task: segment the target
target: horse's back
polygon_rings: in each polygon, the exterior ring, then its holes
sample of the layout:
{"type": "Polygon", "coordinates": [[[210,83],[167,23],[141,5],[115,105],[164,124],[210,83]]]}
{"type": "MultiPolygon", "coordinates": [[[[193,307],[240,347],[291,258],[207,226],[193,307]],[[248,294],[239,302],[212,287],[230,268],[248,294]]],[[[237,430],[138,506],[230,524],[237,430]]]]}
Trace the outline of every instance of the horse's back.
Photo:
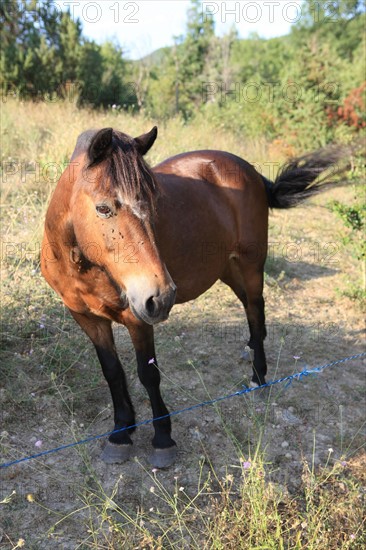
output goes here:
{"type": "MultiPolygon", "coordinates": [[[[236,238],[241,240],[254,232],[265,233],[267,229],[268,213],[268,203],[264,179],[251,164],[238,156],[224,151],[207,150],[184,153],[170,158],[152,168],[164,191],[163,196],[169,199],[175,211],[178,203],[185,203],[186,209],[195,210],[201,214],[203,205],[206,212],[211,211],[212,226],[220,227],[220,220],[227,227],[235,228],[236,238]]],[[[179,218],[175,218],[175,224],[179,223],[179,218]]]]}
{"type": "Polygon", "coordinates": [[[240,157],[226,151],[214,150],[198,150],[184,153],[168,158],[153,168],[155,174],[168,174],[200,180],[208,181],[218,186],[225,187],[229,187],[233,189],[243,188],[246,182],[263,185],[260,175],[251,164],[240,157]]]}

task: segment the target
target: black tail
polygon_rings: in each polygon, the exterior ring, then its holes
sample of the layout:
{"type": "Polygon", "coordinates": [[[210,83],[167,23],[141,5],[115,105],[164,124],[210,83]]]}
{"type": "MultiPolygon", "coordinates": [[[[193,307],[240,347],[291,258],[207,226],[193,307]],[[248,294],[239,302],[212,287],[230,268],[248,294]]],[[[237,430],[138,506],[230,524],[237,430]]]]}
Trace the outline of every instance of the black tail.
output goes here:
{"type": "Polygon", "coordinates": [[[294,207],[303,201],[336,183],[340,183],[339,176],[349,168],[347,161],[349,154],[345,147],[335,146],[321,149],[312,153],[288,161],[281,169],[274,182],[269,181],[268,179],[263,177],[266,187],[269,204],[270,208],[280,208],[282,209],[294,207]]]}

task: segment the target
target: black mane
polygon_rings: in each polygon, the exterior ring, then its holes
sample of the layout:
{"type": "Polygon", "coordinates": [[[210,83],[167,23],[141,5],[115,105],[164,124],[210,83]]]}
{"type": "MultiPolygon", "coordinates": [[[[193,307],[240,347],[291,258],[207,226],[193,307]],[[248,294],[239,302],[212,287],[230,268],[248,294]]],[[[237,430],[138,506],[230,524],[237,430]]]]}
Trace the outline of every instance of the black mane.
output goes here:
{"type": "MultiPolygon", "coordinates": [[[[154,206],[157,197],[159,193],[159,186],[151,170],[136,147],[135,140],[131,137],[117,130],[113,130],[113,134],[111,148],[107,151],[105,155],[96,162],[89,161],[86,169],[91,169],[98,165],[102,168],[105,177],[101,179],[100,184],[101,188],[108,190],[107,186],[120,192],[123,198],[130,202],[147,202],[150,206],[154,206]]],[[[79,136],[73,156],[73,158],[82,151],[88,150],[91,142],[97,131],[87,131],[79,136]]]]}

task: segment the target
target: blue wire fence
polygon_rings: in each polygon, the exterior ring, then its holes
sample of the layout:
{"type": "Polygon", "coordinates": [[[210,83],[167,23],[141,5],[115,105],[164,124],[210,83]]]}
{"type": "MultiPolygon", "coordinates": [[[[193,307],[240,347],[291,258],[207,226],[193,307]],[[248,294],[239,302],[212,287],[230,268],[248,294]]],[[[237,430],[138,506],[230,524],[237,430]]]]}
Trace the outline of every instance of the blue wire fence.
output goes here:
{"type": "Polygon", "coordinates": [[[127,427],[96,435],[94,435],[78,441],[63,445],[15,460],[0,464],[0,470],[11,466],[39,458],[44,456],[104,438],[116,433],[150,424],[154,421],[163,419],[196,410],[206,406],[212,405],[222,401],[230,399],[234,397],[243,395],[282,383],[286,383],[285,388],[289,387],[293,381],[301,381],[304,377],[320,373],[327,368],[366,356],[366,352],[358,354],[341,359],[333,361],[324,365],[308,369],[306,368],[299,372],[267,383],[260,386],[247,388],[245,385],[242,390],[193,405],[170,413],[166,415],[155,418],[148,419],[127,427]]]}

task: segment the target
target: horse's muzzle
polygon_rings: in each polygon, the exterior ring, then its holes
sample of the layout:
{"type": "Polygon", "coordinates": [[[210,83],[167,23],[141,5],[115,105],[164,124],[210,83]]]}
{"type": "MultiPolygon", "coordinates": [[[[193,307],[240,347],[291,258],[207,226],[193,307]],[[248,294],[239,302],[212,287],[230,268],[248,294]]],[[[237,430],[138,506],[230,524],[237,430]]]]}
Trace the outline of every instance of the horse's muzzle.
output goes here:
{"type": "Polygon", "coordinates": [[[144,297],[140,295],[136,298],[132,296],[129,296],[129,301],[130,309],[137,319],[141,320],[151,325],[159,323],[166,320],[169,316],[170,311],[175,302],[176,294],[176,287],[173,281],[163,293],[158,289],[144,297]]]}

